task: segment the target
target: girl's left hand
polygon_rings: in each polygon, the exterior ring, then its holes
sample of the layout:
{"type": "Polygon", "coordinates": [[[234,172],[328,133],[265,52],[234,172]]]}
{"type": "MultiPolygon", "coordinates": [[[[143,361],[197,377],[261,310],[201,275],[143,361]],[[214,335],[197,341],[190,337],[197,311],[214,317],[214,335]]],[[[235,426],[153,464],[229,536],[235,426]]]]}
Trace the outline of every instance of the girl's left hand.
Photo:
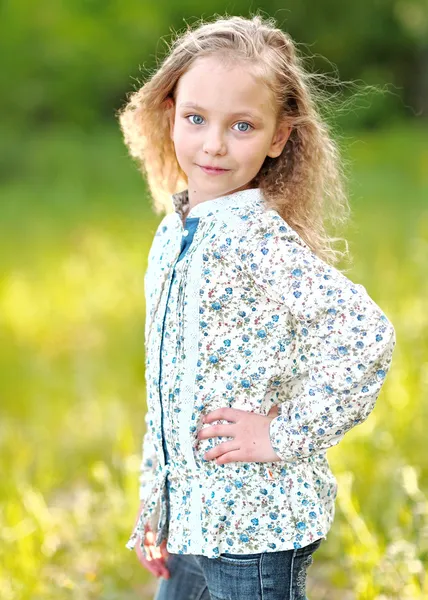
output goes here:
{"type": "Polygon", "coordinates": [[[203,455],[206,460],[217,459],[215,464],[221,464],[238,461],[247,462],[272,462],[281,460],[273,449],[270,441],[269,428],[271,421],[278,416],[278,408],[276,404],[271,409],[267,416],[238,409],[234,409],[227,407],[217,409],[204,416],[203,424],[218,420],[228,420],[233,424],[218,424],[203,428],[199,432],[197,438],[202,439],[222,436],[233,437],[234,439],[217,445],[203,455]]]}

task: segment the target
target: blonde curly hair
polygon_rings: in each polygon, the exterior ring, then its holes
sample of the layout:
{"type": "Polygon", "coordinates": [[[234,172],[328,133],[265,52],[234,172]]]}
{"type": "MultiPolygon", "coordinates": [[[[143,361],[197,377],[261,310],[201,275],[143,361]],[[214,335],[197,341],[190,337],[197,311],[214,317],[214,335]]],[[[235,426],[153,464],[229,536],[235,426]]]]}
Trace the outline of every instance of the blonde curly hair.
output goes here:
{"type": "Polygon", "coordinates": [[[322,118],[316,102],[328,100],[323,92],[314,85],[313,80],[326,76],[312,74],[306,71],[296,45],[288,34],[277,28],[275,20],[255,14],[250,19],[238,16],[218,16],[211,22],[198,21],[193,27],[188,25],[184,33],[176,35],[164,60],[142,87],[130,94],[124,107],[117,112],[125,143],[146,179],[154,201],[153,205],[156,213],[169,212],[173,209],[171,195],[187,188],[187,177],[178,164],[170,134],[167,99],[174,98],[178,81],[197,58],[220,53],[235,61],[245,61],[251,69],[256,69],[272,92],[277,110],[277,122],[285,118],[293,129],[280,156],[274,158],[267,156],[258,173],[251,183],[252,187],[260,187],[269,207],[275,209],[319,257],[332,265],[349,253],[347,241],[328,234],[325,223],[344,224],[350,211],[345,190],[344,162],[327,124],[322,118]],[[332,242],[345,241],[345,252],[335,249],[332,242]]]}

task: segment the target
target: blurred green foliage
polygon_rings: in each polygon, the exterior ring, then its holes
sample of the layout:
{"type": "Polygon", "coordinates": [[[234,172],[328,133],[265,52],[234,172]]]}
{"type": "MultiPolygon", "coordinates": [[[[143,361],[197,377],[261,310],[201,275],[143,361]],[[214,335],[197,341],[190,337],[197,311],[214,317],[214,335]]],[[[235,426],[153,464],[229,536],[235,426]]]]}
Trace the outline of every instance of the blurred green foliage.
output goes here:
{"type": "MultiPolygon", "coordinates": [[[[427,114],[428,90],[428,13],[426,0],[365,0],[349,3],[332,0],[317,2],[311,0],[261,0],[254,5],[242,0],[232,2],[206,0],[202,8],[197,0],[183,0],[179,3],[162,0],[154,4],[144,0],[66,0],[60,1],[4,0],[0,7],[0,54],[3,58],[0,79],[2,94],[0,100],[1,113],[14,128],[25,130],[32,125],[43,125],[49,122],[67,122],[83,127],[91,127],[102,119],[110,119],[125,100],[126,93],[155,66],[155,55],[163,56],[171,31],[180,31],[200,18],[209,19],[213,14],[226,12],[246,16],[252,11],[275,17],[279,26],[288,31],[300,46],[302,54],[314,56],[308,64],[312,70],[323,72],[338,69],[341,80],[357,80],[380,87],[366,97],[365,110],[355,113],[352,118],[359,124],[372,125],[389,122],[393,114],[408,116],[427,114]]],[[[345,94],[356,91],[344,89],[345,94]]]]}
{"type": "MultiPolygon", "coordinates": [[[[148,248],[159,218],[153,219],[143,182],[125,152],[118,130],[101,129],[86,134],[57,128],[21,145],[24,156],[32,156],[17,179],[3,185],[0,227],[0,374],[1,417],[0,422],[0,533],[0,587],[2,600],[115,599],[152,598],[156,580],[140,566],[135,555],[125,548],[138,508],[138,471],[145,410],[143,277],[148,248]]],[[[428,461],[425,426],[428,415],[428,327],[426,266],[428,262],[428,154],[425,142],[427,132],[408,125],[382,131],[344,137],[342,150],[351,161],[353,217],[347,232],[354,261],[347,276],[363,284],[396,326],[397,345],[392,368],[373,414],[328,454],[339,485],[336,521],[309,572],[310,600],[421,600],[428,597],[428,582],[425,574],[428,564],[428,461]]]]}
{"type": "Polygon", "coordinates": [[[355,261],[346,275],[363,284],[396,326],[397,344],[392,367],[373,414],[328,454],[339,485],[336,521],[308,574],[310,600],[420,600],[428,598],[428,461],[425,426],[428,415],[428,324],[426,267],[428,263],[428,132],[424,119],[428,96],[428,13],[425,0],[380,0],[346,4],[333,0],[272,0],[249,6],[243,1],[198,3],[188,0],[179,3],[106,0],[41,1],[5,0],[0,6],[0,73],[2,122],[0,177],[0,565],[0,600],[132,600],[152,598],[156,582],[125,547],[138,507],[138,471],[145,410],[144,353],[144,275],[148,249],[159,219],[151,210],[146,189],[122,142],[115,114],[130,90],[156,66],[155,55],[164,53],[170,32],[217,13],[243,14],[261,9],[296,39],[312,70],[331,73],[337,67],[340,79],[360,82],[342,88],[345,96],[357,93],[346,109],[330,117],[342,135],[343,153],[351,162],[351,201],[353,217],[346,232],[355,261]]]}

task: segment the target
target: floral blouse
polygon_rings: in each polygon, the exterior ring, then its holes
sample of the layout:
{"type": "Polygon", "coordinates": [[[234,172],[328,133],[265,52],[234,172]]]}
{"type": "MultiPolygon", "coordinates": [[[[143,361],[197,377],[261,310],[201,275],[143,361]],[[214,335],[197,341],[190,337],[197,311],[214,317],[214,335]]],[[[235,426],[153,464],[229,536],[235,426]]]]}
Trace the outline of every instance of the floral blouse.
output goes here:
{"type": "Polygon", "coordinates": [[[143,439],[140,490],[143,508],[126,547],[133,550],[138,539],[144,554],[144,527],[147,522],[155,533],[156,546],[166,539],[168,552],[216,557],[223,553],[258,553],[300,548],[326,536],[333,522],[337,489],[325,452],[340,442],[346,432],[366,419],[372,410],[390,366],[396,340],[394,327],[361,284],[356,284],[315,255],[299,235],[266,202],[259,187],[206,201],[194,206],[184,218],[188,202],[188,190],[172,196],[175,211],[163,219],[154,236],[145,277],[146,311],[145,331],[147,404],[146,431],[143,439]],[[224,406],[267,415],[273,405],[278,405],[279,415],[270,422],[270,443],[280,459],[274,462],[232,462],[219,465],[202,457],[214,446],[234,438],[220,437],[197,440],[204,415],[224,406]]]}

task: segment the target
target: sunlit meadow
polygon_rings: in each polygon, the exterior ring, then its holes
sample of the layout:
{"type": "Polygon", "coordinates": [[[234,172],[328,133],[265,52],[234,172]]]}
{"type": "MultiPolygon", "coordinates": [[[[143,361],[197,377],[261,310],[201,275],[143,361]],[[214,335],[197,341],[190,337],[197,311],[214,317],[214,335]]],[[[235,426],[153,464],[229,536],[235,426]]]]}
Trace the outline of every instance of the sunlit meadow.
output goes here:
{"type": "MultiPolygon", "coordinates": [[[[18,143],[4,136],[0,143],[6,156],[2,176],[0,216],[0,393],[1,403],[0,436],[0,600],[117,600],[152,599],[156,579],[138,563],[136,555],[125,548],[138,506],[138,471],[146,405],[144,383],[144,315],[143,278],[149,244],[160,218],[152,213],[143,181],[126,153],[118,131],[53,131],[18,143]]],[[[364,286],[396,326],[397,342],[392,368],[373,413],[365,423],[353,429],[328,455],[339,484],[335,524],[309,571],[308,597],[312,600],[415,600],[428,598],[428,454],[427,450],[428,382],[428,162],[427,131],[398,126],[383,132],[347,135],[342,145],[350,162],[352,219],[346,232],[354,260],[346,275],[364,286]]]]}

